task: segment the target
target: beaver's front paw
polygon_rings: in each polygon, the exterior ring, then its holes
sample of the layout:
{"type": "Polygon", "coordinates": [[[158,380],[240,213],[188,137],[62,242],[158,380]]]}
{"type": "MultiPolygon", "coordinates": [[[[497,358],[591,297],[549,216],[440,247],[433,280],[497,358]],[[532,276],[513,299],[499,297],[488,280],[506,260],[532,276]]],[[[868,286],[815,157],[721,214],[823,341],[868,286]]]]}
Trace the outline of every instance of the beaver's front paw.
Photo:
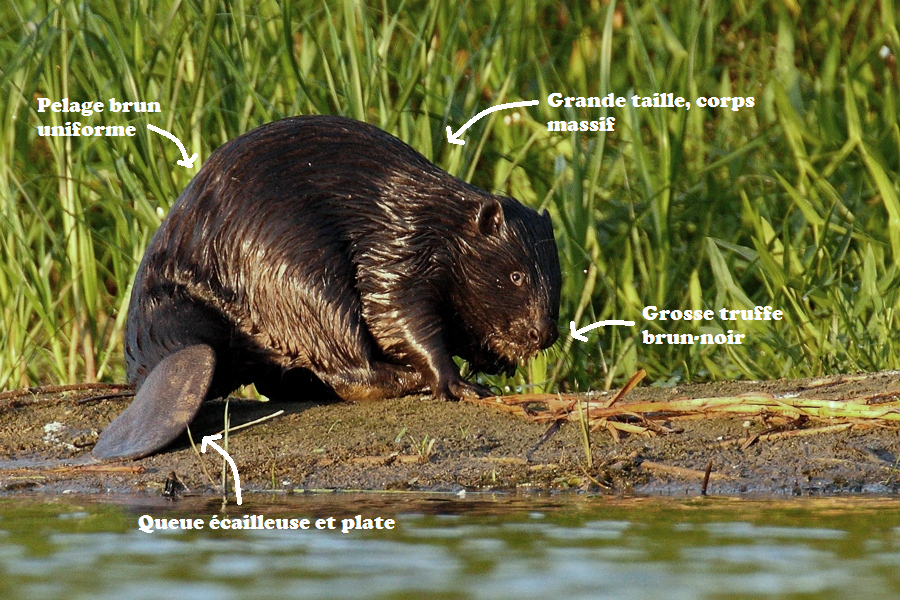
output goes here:
{"type": "Polygon", "coordinates": [[[438,385],[434,391],[434,396],[440,399],[447,400],[459,400],[466,397],[473,398],[484,398],[498,395],[489,388],[479,384],[468,382],[459,377],[442,385],[438,385]]]}

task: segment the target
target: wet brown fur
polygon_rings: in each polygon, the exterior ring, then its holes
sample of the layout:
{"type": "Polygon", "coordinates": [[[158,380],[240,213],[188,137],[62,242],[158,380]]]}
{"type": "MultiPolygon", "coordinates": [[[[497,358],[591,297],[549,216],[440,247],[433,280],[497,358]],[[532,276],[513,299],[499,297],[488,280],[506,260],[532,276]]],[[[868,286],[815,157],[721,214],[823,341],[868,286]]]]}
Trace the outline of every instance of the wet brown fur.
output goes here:
{"type": "Polygon", "coordinates": [[[180,196],[150,243],[136,276],[126,328],[126,354],[129,380],[138,387],[161,360],[182,347],[207,343],[215,352],[215,371],[207,398],[217,397],[253,381],[264,394],[289,393],[297,381],[322,381],[344,400],[382,398],[427,391],[444,398],[486,394],[486,389],[463,380],[451,357],[460,356],[485,373],[507,371],[556,341],[560,286],[560,269],[550,219],[510,198],[490,195],[442,171],[400,140],[370,125],[341,117],[312,116],[291,118],[265,125],[225,144],[214,153],[180,196]]]}

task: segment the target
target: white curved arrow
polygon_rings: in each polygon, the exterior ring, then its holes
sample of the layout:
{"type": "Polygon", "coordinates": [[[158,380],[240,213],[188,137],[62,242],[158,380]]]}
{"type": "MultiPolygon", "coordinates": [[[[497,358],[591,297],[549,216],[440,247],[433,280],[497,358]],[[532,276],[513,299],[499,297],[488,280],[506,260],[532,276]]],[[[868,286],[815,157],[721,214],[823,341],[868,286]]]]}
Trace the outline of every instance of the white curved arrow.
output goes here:
{"type": "Polygon", "coordinates": [[[182,143],[177,137],[166,131],[156,127],[148,123],[147,128],[164,136],[176,143],[182,154],[183,160],[176,161],[178,164],[187,168],[191,168],[198,155],[195,153],[189,159],[186,150],[182,143]]]}
{"type": "Polygon", "coordinates": [[[596,322],[583,328],[577,330],[575,321],[570,322],[571,337],[578,340],[586,342],[589,339],[582,334],[594,329],[607,325],[614,325],[635,326],[635,321],[617,320],[607,320],[596,322]]]}
{"type": "Polygon", "coordinates": [[[463,132],[485,115],[503,109],[524,106],[530,106],[539,104],[539,100],[533,100],[531,101],[522,101],[503,104],[483,110],[471,119],[454,134],[451,127],[447,125],[447,132],[448,142],[459,145],[464,145],[466,141],[458,139],[463,132]]]}
{"type": "Polygon", "coordinates": [[[232,468],[235,485],[236,497],[238,505],[242,504],[240,482],[238,472],[235,463],[228,453],[212,440],[222,439],[222,434],[215,434],[202,437],[201,452],[206,454],[207,443],[221,454],[228,462],[232,468]]]}

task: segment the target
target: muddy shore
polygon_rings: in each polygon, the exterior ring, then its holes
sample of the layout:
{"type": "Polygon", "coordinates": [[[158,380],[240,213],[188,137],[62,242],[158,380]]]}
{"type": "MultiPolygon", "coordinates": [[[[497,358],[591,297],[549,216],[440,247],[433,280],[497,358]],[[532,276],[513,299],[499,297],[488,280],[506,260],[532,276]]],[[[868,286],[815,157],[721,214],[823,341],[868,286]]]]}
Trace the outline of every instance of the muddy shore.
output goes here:
{"type": "MultiPolygon", "coordinates": [[[[714,416],[665,423],[675,432],[651,437],[629,434],[616,441],[605,429],[590,434],[592,466],[588,466],[585,446],[578,425],[566,421],[556,428],[468,402],[441,402],[428,397],[410,397],[388,401],[365,403],[265,402],[233,398],[227,403],[231,429],[282,410],[282,415],[229,434],[228,449],[238,468],[244,493],[328,490],[485,491],[521,492],[588,491],[615,494],[700,495],[704,471],[711,465],[708,494],[780,497],[852,493],[895,494],[900,490],[900,434],[897,427],[881,424],[853,423],[840,430],[765,439],[757,436],[775,429],[770,419],[714,416]]],[[[198,454],[185,435],[162,454],[133,462],[97,463],[89,452],[99,432],[128,404],[127,388],[17,395],[0,398],[0,495],[52,493],[161,495],[174,474],[187,494],[219,495],[224,460],[214,453],[198,454]]],[[[900,391],[900,372],[808,380],[717,383],[666,388],[638,387],[630,392],[624,402],[763,393],[785,398],[801,393],[806,397],[842,400],[900,391]]],[[[224,429],[225,401],[206,402],[191,428],[194,441],[224,429]]],[[[783,429],[820,428],[828,422],[794,423],[783,429]]]]}

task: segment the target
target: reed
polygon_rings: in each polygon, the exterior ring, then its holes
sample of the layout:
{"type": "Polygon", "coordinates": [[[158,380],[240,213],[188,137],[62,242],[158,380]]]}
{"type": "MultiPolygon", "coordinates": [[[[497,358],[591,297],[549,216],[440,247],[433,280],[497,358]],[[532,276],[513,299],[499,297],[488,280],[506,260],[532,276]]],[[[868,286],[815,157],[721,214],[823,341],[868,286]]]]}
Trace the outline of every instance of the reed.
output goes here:
{"type": "Polygon", "coordinates": [[[263,123],[293,114],[334,113],[369,121],[401,137],[451,173],[551,212],[556,224],[565,279],[560,329],[601,319],[633,319],[638,326],[594,330],[588,343],[566,341],[501,386],[539,390],[608,388],[642,367],[656,383],[731,378],[764,378],[897,368],[900,236],[900,141],[897,56],[900,46],[894,0],[830,1],[804,6],[771,0],[636,2],[622,0],[448,3],[339,0],[311,3],[198,0],[132,0],[128,3],[22,0],[0,8],[0,388],[91,380],[123,380],[122,334],[131,278],[149,237],[194,172],[175,165],[177,149],[145,128],[148,122],[175,133],[202,162],[221,143],[263,123]],[[785,311],[784,321],[739,323],[748,340],[742,346],[644,345],[639,333],[719,333],[735,326],[722,322],[645,322],[640,313],[646,305],[692,309],[772,306],[785,311]],[[643,95],[666,91],[693,101],[698,96],[753,96],[753,109],[553,108],[545,100],[552,91],[568,96],[643,95]],[[101,113],[88,117],[36,112],[36,97],[159,101],[162,113],[101,113]],[[134,138],[37,137],[37,124],[60,125],[72,119],[93,125],[135,125],[134,138]],[[488,106],[521,99],[541,100],[533,109],[496,112],[467,131],[465,147],[448,144],[444,132],[488,106]],[[610,118],[616,118],[615,132],[550,132],[547,121],[610,118]]]}

